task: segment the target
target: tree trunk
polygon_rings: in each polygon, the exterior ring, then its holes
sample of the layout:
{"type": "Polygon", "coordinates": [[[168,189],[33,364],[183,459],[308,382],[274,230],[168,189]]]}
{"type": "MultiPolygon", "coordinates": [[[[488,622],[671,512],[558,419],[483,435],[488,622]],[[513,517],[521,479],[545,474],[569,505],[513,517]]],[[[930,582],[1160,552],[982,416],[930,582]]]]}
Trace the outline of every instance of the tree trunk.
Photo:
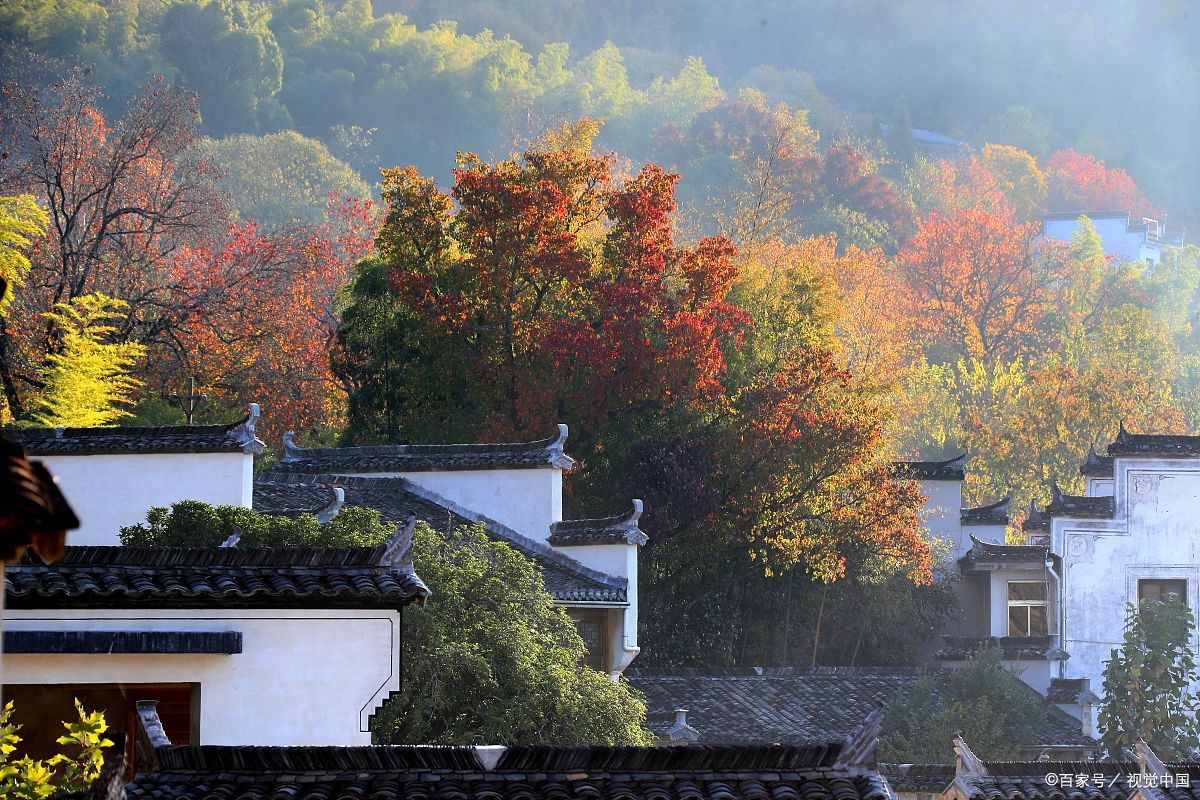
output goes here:
{"type": "Polygon", "coordinates": [[[817,666],[818,647],[819,647],[822,620],[829,583],[824,583],[822,588],[821,599],[819,606],[814,633],[812,650],[810,664],[811,668],[817,666]]]}

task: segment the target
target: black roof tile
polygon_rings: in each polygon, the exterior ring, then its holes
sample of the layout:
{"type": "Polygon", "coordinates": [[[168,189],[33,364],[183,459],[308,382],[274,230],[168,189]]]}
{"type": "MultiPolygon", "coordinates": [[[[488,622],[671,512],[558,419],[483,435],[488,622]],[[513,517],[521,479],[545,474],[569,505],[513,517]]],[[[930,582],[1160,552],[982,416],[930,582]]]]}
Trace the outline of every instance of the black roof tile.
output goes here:
{"type": "Polygon", "coordinates": [[[287,798],[294,800],[356,797],[389,800],[676,800],[885,800],[891,796],[884,781],[873,771],[840,766],[841,743],[783,747],[675,747],[659,748],[563,746],[507,748],[490,770],[471,748],[453,747],[157,747],[158,769],[140,774],[126,789],[129,800],[198,800],[212,798],[287,798]]]}
{"type": "Polygon", "coordinates": [[[1112,519],[1115,514],[1115,499],[1111,496],[1099,496],[1095,497],[1068,495],[1062,493],[1057,484],[1052,484],[1052,499],[1046,510],[1046,514],[1052,517],[1057,516],[1076,518],[1103,519],[1112,519]]]}
{"type": "Polygon", "coordinates": [[[284,435],[284,457],[274,469],[280,472],[314,473],[371,472],[393,472],[533,468],[569,469],[575,462],[563,452],[568,428],[560,423],[554,436],[532,442],[434,445],[430,444],[401,444],[352,447],[306,448],[296,446],[291,431],[284,435]]]}
{"type": "MultiPolygon", "coordinates": [[[[1029,762],[984,762],[986,774],[965,776],[960,779],[966,786],[969,798],[981,800],[1129,800],[1136,788],[1130,777],[1139,775],[1140,769],[1136,762],[1095,761],[1033,761],[1029,762]],[[1047,780],[1048,775],[1065,775],[1086,777],[1085,785],[1060,786],[1047,780]],[[1095,779],[1096,774],[1105,776],[1099,785],[1095,779]]],[[[1189,775],[1191,786],[1160,786],[1158,790],[1166,800],[1197,800],[1200,796],[1200,764],[1185,762],[1164,765],[1173,782],[1177,775],[1189,775]]]]}
{"type": "Polygon", "coordinates": [[[1009,521],[1008,508],[1013,496],[1009,495],[1002,499],[991,504],[972,508],[960,508],[960,521],[964,524],[987,525],[1007,525],[1009,521]]]}
{"type": "Polygon", "coordinates": [[[900,461],[892,463],[892,473],[894,477],[904,479],[934,481],[963,481],[965,477],[965,466],[968,456],[968,452],[964,452],[959,455],[943,461],[900,461]]]}
{"type": "Polygon", "coordinates": [[[561,521],[551,525],[551,532],[548,541],[552,547],[565,547],[596,544],[623,543],[643,545],[648,541],[648,537],[638,528],[638,522],[643,510],[642,501],[634,499],[631,511],[621,514],[603,518],[561,521]]]}
{"type": "Polygon", "coordinates": [[[393,477],[306,475],[273,472],[256,475],[254,491],[254,508],[259,509],[260,491],[268,505],[264,508],[300,503],[314,487],[339,487],[343,489],[345,506],[377,509],[389,522],[401,523],[414,516],[442,533],[463,525],[483,524],[490,538],[510,544],[540,566],[547,590],[560,602],[627,602],[627,585],[624,579],[591,570],[543,543],[532,540],[495,521],[464,508],[403,478],[393,477]],[[295,500],[286,499],[291,491],[297,492],[295,500]]]}
{"type": "Polygon", "coordinates": [[[1108,456],[1148,456],[1193,458],[1200,456],[1200,436],[1140,434],[1128,433],[1122,422],[1116,439],[1107,448],[1108,456]]]}
{"type": "MultiPolygon", "coordinates": [[[[660,734],[670,727],[671,711],[688,708],[687,723],[699,733],[701,744],[754,744],[767,742],[832,741],[846,737],[877,704],[887,705],[897,698],[908,696],[921,678],[934,672],[918,668],[824,667],[812,668],[770,668],[642,670],[634,667],[623,674],[646,698],[648,708],[660,722],[651,722],[651,729],[660,734]]],[[[1050,745],[1096,746],[1095,741],[1081,734],[1079,723],[1054,706],[1045,703],[1047,719],[1029,724],[1029,748],[1050,745]]],[[[1028,691],[1041,699],[1032,687],[1028,691]]]]}
{"type": "Polygon", "coordinates": [[[264,444],[256,438],[255,427],[260,414],[258,404],[250,404],[248,415],[240,421],[222,425],[164,426],[123,426],[80,428],[37,428],[9,426],[3,429],[4,436],[23,446],[33,455],[99,455],[103,454],[240,452],[256,454],[263,452],[264,444]]]}
{"type": "Polygon", "coordinates": [[[953,781],[956,774],[955,764],[879,764],[879,773],[886,778],[893,791],[910,793],[915,792],[942,793],[953,781]]]}
{"type": "Polygon", "coordinates": [[[396,608],[414,602],[423,602],[430,592],[403,559],[397,559],[393,542],[375,547],[235,548],[124,547],[104,546],[68,547],[62,559],[49,566],[30,553],[5,571],[6,601],[11,608],[208,608],[230,606],[262,608],[329,607],[396,608]]]}

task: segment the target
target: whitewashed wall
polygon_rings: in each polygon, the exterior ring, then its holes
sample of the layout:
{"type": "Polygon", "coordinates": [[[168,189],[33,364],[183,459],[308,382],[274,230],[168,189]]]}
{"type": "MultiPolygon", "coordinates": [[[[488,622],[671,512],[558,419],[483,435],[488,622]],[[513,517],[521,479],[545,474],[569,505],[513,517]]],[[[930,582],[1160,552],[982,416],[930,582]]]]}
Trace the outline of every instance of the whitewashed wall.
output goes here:
{"type": "MultiPolygon", "coordinates": [[[[1121,646],[1126,603],[1136,603],[1139,578],[1179,578],[1188,580],[1188,602],[1194,613],[1200,608],[1200,465],[1195,461],[1117,458],[1113,485],[1116,508],[1115,520],[1071,520],[1055,518],[1052,533],[1055,551],[1063,554],[1063,647],[1071,656],[1065,664],[1065,677],[1089,677],[1094,691],[1101,691],[1104,664],[1113,649],[1121,646]]],[[[1193,629],[1192,646],[1195,651],[1199,642],[1193,629]]]]}
{"type": "MultiPolygon", "coordinates": [[[[1147,242],[1145,233],[1141,231],[1128,231],[1127,219],[1123,216],[1119,218],[1102,217],[1091,220],[1100,238],[1105,254],[1116,256],[1120,263],[1142,262],[1148,259],[1157,264],[1161,257],[1161,246],[1155,242],[1147,242]]],[[[1044,231],[1047,236],[1069,243],[1078,226],[1076,219],[1063,220],[1047,219],[1044,223],[1044,231]]]]}
{"type": "Polygon", "coordinates": [[[61,488],[82,523],[81,527],[68,535],[70,545],[119,545],[119,527],[143,522],[150,507],[165,506],[185,499],[198,500],[213,504],[252,505],[253,455],[237,452],[231,453],[52,455],[38,457],[58,479],[61,488]]]}
{"type": "Polygon", "coordinates": [[[8,655],[2,656],[5,684],[122,683],[200,683],[199,745],[369,745],[368,718],[400,684],[400,612],[384,610],[315,610],[47,611],[9,611],[4,630],[152,630],[239,631],[243,633],[243,653],[230,655],[8,655]]]}
{"type": "Polygon", "coordinates": [[[550,535],[550,524],[562,520],[562,469],[546,468],[393,472],[338,472],[342,475],[372,477],[402,477],[421,487],[502,524],[528,538],[545,543],[550,535]]]}
{"type": "Polygon", "coordinates": [[[949,542],[951,549],[950,557],[955,560],[965,553],[971,546],[968,538],[964,544],[964,534],[961,526],[962,484],[958,481],[933,481],[925,480],[919,482],[920,491],[927,499],[921,513],[921,523],[931,536],[949,542]]]}

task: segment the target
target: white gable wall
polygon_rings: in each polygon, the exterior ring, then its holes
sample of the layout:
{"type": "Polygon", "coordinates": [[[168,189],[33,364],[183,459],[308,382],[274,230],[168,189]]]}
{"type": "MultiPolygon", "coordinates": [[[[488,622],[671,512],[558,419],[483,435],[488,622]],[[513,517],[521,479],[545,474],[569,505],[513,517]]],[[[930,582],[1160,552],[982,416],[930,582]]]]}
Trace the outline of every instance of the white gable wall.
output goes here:
{"type": "Polygon", "coordinates": [[[119,545],[119,528],[145,521],[147,511],[154,506],[167,506],[185,499],[202,501],[215,505],[226,504],[249,507],[252,499],[253,456],[242,452],[226,453],[139,453],[91,455],[57,455],[35,456],[51,471],[81,522],[81,527],[69,535],[70,545],[119,545]]]}
{"type": "Polygon", "coordinates": [[[423,488],[498,522],[528,538],[544,543],[549,539],[551,523],[562,521],[562,469],[546,468],[385,472],[338,472],[345,476],[382,477],[402,477],[423,488]]]}
{"type": "Polygon", "coordinates": [[[5,684],[154,683],[200,683],[199,741],[191,744],[220,745],[369,745],[368,718],[400,685],[400,611],[391,610],[97,610],[7,611],[5,630],[241,631],[243,635],[243,653],[228,655],[165,654],[67,655],[4,654],[2,660],[5,684]]]}
{"type": "MultiPolygon", "coordinates": [[[[1071,656],[1065,664],[1065,677],[1089,677],[1094,691],[1100,692],[1104,665],[1112,650],[1121,646],[1126,604],[1137,602],[1139,578],[1172,578],[1188,580],[1188,604],[1195,614],[1200,605],[1200,462],[1118,457],[1115,466],[1114,493],[1116,505],[1115,520],[1073,520],[1056,518],[1053,522],[1054,550],[1063,554],[1063,647],[1071,656]]],[[[1200,644],[1193,629],[1192,650],[1200,644]]]]}
{"type": "Polygon", "coordinates": [[[921,522],[930,535],[948,542],[951,547],[951,558],[956,559],[970,549],[970,540],[966,538],[961,526],[962,486],[961,481],[921,480],[918,484],[921,492],[927,499],[921,513],[921,522]]]}

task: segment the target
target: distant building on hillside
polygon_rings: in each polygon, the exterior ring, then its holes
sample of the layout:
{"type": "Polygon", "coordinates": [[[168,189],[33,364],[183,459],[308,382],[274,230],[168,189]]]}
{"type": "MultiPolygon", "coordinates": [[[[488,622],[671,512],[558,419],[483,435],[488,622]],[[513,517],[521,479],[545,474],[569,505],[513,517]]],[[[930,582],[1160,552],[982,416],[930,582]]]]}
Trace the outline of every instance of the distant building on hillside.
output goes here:
{"type": "Polygon", "coordinates": [[[1184,242],[1184,231],[1168,235],[1165,224],[1147,217],[1133,222],[1129,211],[1086,211],[1048,214],[1043,219],[1043,232],[1046,236],[1068,243],[1078,228],[1080,217],[1085,216],[1092,222],[1099,236],[1105,253],[1123,263],[1145,262],[1152,267],[1160,264],[1163,246],[1182,246],[1184,242]]]}

